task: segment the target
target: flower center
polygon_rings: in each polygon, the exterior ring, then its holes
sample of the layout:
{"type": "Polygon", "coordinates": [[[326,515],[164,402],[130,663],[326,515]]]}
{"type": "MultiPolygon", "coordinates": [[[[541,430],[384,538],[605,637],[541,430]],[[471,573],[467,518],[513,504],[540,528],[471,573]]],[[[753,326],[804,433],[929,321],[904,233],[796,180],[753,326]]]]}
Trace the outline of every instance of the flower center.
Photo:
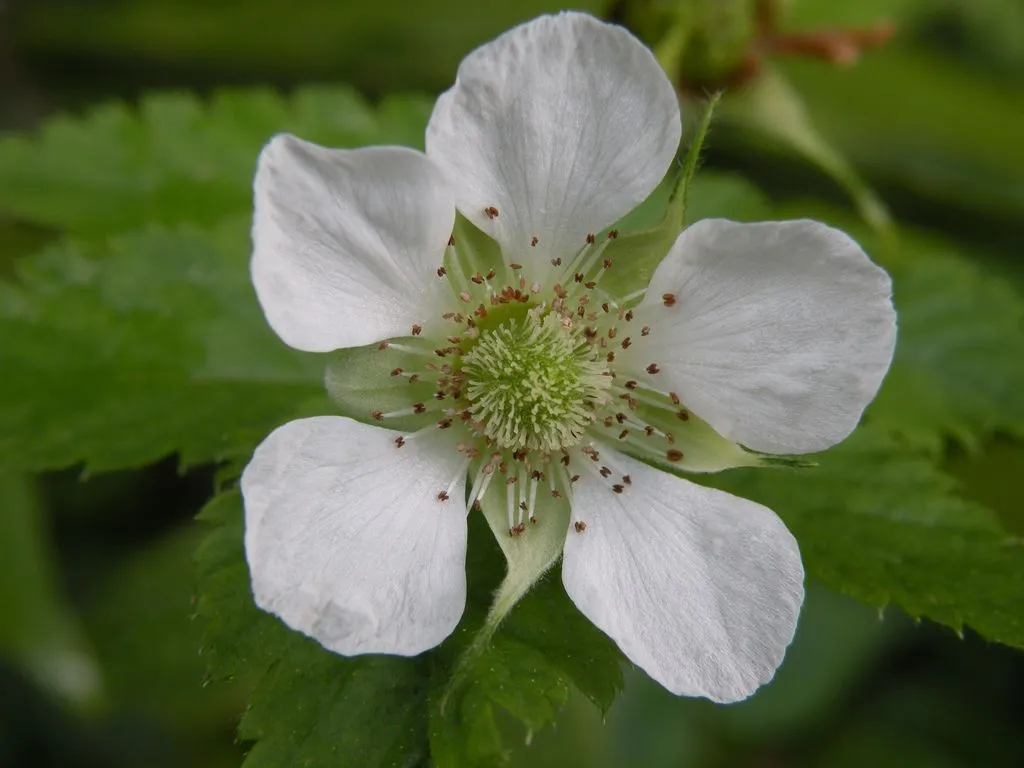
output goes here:
{"type": "Polygon", "coordinates": [[[570,327],[555,313],[536,308],[527,312],[524,318],[508,320],[493,330],[483,332],[471,351],[462,358],[462,367],[471,413],[481,432],[498,447],[514,450],[555,451],[578,444],[595,418],[595,410],[607,401],[611,382],[606,362],[595,358],[592,347],[577,329],[570,327]]]}

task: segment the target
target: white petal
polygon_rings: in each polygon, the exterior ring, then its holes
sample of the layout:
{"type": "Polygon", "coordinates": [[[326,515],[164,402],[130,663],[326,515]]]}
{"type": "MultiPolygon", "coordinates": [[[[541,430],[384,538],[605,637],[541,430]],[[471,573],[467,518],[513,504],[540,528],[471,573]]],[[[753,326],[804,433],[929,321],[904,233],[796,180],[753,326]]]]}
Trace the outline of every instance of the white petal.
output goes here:
{"type": "Polygon", "coordinates": [[[675,391],[686,405],[726,437],[761,452],[803,453],[826,449],[848,436],[877,392],[892,359],[896,336],[896,318],[891,299],[891,282],[886,272],[874,264],[853,240],[840,231],[810,220],[745,224],[712,218],[695,223],[681,234],[666,259],[657,267],[639,312],[652,331],[633,351],[633,361],[645,379],[666,391],[675,391]],[[652,376],[641,372],[649,363],[656,363],[661,372],[652,376]],[[665,307],[664,294],[674,294],[675,304],[665,307]]]}
{"type": "Polygon", "coordinates": [[[586,236],[611,225],[648,196],[663,177],[674,156],[680,139],[680,114],[674,89],[649,50],[626,30],[578,13],[563,13],[556,16],[543,16],[513,29],[471,53],[460,65],[455,85],[438,99],[427,130],[427,153],[448,169],[456,184],[459,208],[470,220],[501,243],[507,258],[540,267],[552,258],[572,256],[584,245],[586,236]],[[499,215],[492,219],[484,211],[493,206],[499,215]],[[535,248],[528,247],[534,236],[539,240],[535,248]]]}
{"type": "Polygon", "coordinates": [[[771,679],[793,637],[803,596],[803,572],[796,541],[772,511],[752,502],[690,483],[614,453],[610,460],[633,481],[618,495],[595,473],[585,474],[574,488],[574,518],[587,524],[582,532],[570,525],[564,551],[563,580],[570,598],[589,619],[615,641],[628,658],[673,693],[726,702],[741,700],[771,679]]]}
{"type": "Polygon", "coordinates": [[[440,643],[453,631],[463,613],[466,591],[465,560],[467,525],[464,497],[465,465],[454,446],[440,445],[438,437],[417,436],[398,449],[393,441],[400,434],[338,417],[317,417],[285,423],[258,447],[241,480],[246,516],[245,545],[256,603],[331,650],[346,655],[373,653],[415,655],[440,643]],[[451,494],[444,502],[437,497],[442,490],[451,494]]]}
{"type": "Polygon", "coordinates": [[[261,153],[255,181],[252,276],[256,291],[270,325],[288,345],[307,351],[322,352],[369,343],[391,336],[408,335],[413,323],[423,324],[433,311],[440,282],[434,273],[441,264],[454,221],[454,198],[439,169],[420,152],[401,147],[374,147],[352,150],[326,149],[285,134],[276,136],[261,153]]]}

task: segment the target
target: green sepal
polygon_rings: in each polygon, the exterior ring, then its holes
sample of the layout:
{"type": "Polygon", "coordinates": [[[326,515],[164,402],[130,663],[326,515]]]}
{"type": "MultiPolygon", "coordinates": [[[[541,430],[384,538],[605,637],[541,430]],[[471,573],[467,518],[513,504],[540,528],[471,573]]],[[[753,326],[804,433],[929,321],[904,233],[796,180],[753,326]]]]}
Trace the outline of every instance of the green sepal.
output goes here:
{"type": "MultiPolygon", "coordinates": [[[[390,346],[382,349],[380,342],[369,345],[343,349],[332,353],[326,367],[324,381],[330,399],[339,408],[342,415],[360,422],[395,430],[412,432],[436,422],[436,413],[413,414],[380,421],[373,416],[374,412],[388,413],[410,408],[415,403],[430,403],[436,391],[429,382],[421,380],[411,384],[407,376],[391,375],[397,368],[416,372],[423,367],[424,356],[390,346]]],[[[398,344],[424,350],[429,353],[430,345],[419,338],[410,337],[391,340],[398,344]]]]}
{"type": "Polygon", "coordinates": [[[764,457],[720,435],[705,421],[686,409],[672,411],[650,407],[640,403],[636,413],[639,420],[672,436],[671,443],[658,434],[637,437],[643,447],[612,438],[605,441],[608,446],[659,469],[684,477],[696,473],[711,473],[733,468],[758,466],[762,464],[764,457]],[[679,451],[683,456],[675,461],[669,461],[668,451],[679,451]],[[685,420],[679,417],[685,413],[685,420]]]}
{"type": "Polygon", "coordinates": [[[696,128],[689,147],[682,161],[675,163],[669,173],[667,182],[671,190],[664,212],[659,223],[653,228],[632,233],[620,234],[610,241],[603,255],[616,266],[603,278],[602,289],[614,297],[627,296],[646,287],[654,271],[669,251],[683,229],[689,188],[694,179],[699,162],[700,154],[721,94],[715,94],[708,103],[696,128]]]}
{"type": "Polygon", "coordinates": [[[511,533],[507,522],[507,488],[500,478],[495,478],[481,502],[481,510],[507,561],[506,575],[495,593],[485,621],[461,656],[453,672],[439,706],[443,713],[451,696],[457,693],[481,658],[489,651],[495,632],[512,609],[558,560],[561,554],[569,522],[569,506],[567,500],[553,498],[547,489],[538,489],[534,522],[524,518],[525,530],[515,536],[511,533]]]}
{"type": "Polygon", "coordinates": [[[497,276],[506,279],[506,266],[499,244],[462,215],[457,213],[452,235],[454,247],[447,250],[445,258],[445,267],[451,275],[466,281],[474,274],[486,275],[490,270],[494,270],[497,276]]]}

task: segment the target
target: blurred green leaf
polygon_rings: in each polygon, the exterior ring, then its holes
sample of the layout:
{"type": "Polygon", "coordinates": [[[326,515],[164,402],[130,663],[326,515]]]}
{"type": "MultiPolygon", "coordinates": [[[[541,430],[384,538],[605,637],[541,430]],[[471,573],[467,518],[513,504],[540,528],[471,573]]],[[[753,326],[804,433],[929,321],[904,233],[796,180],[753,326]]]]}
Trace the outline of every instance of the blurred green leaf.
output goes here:
{"type": "Polygon", "coordinates": [[[28,673],[46,690],[73,706],[88,707],[98,704],[104,693],[100,670],[74,615],[64,603],[57,581],[56,565],[47,537],[45,511],[37,499],[31,479],[4,470],[0,475],[0,617],[0,659],[11,662],[28,673]]]}
{"type": "Polygon", "coordinates": [[[783,146],[828,174],[850,195],[863,219],[880,234],[891,230],[892,223],[888,210],[882,201],[860,176],[841,151],[835,147],[827,132],[820,132],[807,110],[804,95],[776,70],[766,67],[750,85],[732,94],[722,102],[721,117],[734,124],[743,131],[783,146]]]}
{"type": "Polygon", "coordinates": [[[178,726],[178,739],[187,738],[192,731],[211,731],[221,728],[223,721],[243,702],[240,689],[226,686],[212,692],[203,685],[206,670],[198,652],[201,626],[194,620],[195,578],[193,555],[201,533],[194,525],[175,530],[116,564],[103,584],[91,593],[82,610],[84,626],[95,646],[112,702],[119,708],[145,713],[178,726]]]}
{"type": "Polygon", "coordinates": [[[265,141],[278,132],[293,132],[308,140],[335,147],[395,143],[421,146],[431,101],[420,97],[392,97],[373,109],[350,89],[339,87],[305,87],[285,97],[266,89],[216,92],[207,103],[190,94],[161,94],[144,96],[137,110],[121,103],[108,103],[91,109],[83,118],[60,116],[45,124],[36,136],[0,136],[0,212],[31,223],[60,228],[73,233],[102,236],[160,223],[208,224],[251,211],[251,185],[258,154],[265,141]]]}
{"type": "Polygon", "coordinates": [[[70,244],[51,249],[19,265],[17,284],[0,286],[0,364],[5,372],[0,384],[0,459],[12,467],[43,469],[84,462],[91,471],[142,465],[179,451],[185,464],[245,455],[266,432],[305,408],[327,408],[316,358],[294,353],[275,339],[261,317],[247,278],[246,223],[238,222],[209,233],[189,228],[173,231],[154,229],[115,239],[107,250],[70,244]]]}
{"type": "Polygon", "coordinates": [[[820,456],[820,467],[802,472],[733,470],[715,478],[715,485],[770,506],[783,518],[797,537],[808,574],[832,588],[873,605],[897,604],[913,617],[925,617],[959,631],[967,624],[985,638],[1024,648],[1024,580],[1024,542],[1005,533],[993,512],[955,496],[956,483],[933,466],[926,455],[916,456],[881,429],[865,427],[838,447],[820,456]]]}
{"type": "Polygon", "coordinates": [[[546,0],[519,0],[515,4],[493,0],[387,0],[370,4],[325,0],[300,0],[284,5],[274,0],[250,0],[242,5],[232,0],[149,0],[145,2],[54,0],[33,0],[15,18],[14,31],[21,48],[41,57],[75,54],[116,63],[129,58],[199,77],[210,69],[226,70],[238,77],[279,80],[283,77],[344,79],[376,92],[412,87],[437,91],[451,81],[460,59],[474,47],[539,14],[569,8],[600,14],[608,5],[607,0],[576,0],[562,4],[546,0]]]}
{"type": "Polygon", "coordinates": [[[933,53],[894,44],[868,54],[857,65],[840,71],[814,62],[794,61],[779,62],[779,67],[805,101],[811,119],[831,142],[874,182],[905,189],[925,201],[953,206],[988,219],[1001,218],[1016,221],[1024,210],[1024,153],[1019,152],[1020,136],[1024,134],[1024,111],[1019,108],[1024,92],[1020,82],[1000,82],[933,53]]]}

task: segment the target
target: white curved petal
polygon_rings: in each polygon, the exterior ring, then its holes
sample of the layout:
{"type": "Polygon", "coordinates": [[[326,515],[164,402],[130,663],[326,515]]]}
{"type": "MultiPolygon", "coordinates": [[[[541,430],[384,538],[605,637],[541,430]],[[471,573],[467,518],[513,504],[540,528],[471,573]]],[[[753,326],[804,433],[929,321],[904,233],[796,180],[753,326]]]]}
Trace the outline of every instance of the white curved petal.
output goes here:
{"type": "Polygon", "coordinates": [[[639,312],[653,331],[634,350],[633,362],[640,371],[655,362],[661,373],[643,376],[664,391],[672,391],[722,435],[761,452],[802,453],[824,450],[847,437],[876,393],[891,363],[896,337],[896,318],[891,299],[891,282],[886,272],[874,264],[852,239],[840,231],[810,220],[745,224],[717,219],[699,221],[684,231],[655,272],[639,312]],[[665,307],[664,294],[674,294],[675,303],[665,307]]]}
{"type": "Polygon", "coordinates": [[[772,678],[794,634],[803,597],[803,571],[796,542],[774,512],[753,502],[690,483],[620,455],[611,457],[617,471],[628,473],[632,482],[617,494],[595,473],[585,474],[576,486],[573,500],[575,521],[587,524],[581,533],[571,524],[564,549],[563,579],[567,592],[580,611],[615,641],[628,658],[671,692],[725,703],[743,699],[772,678]]]}
{"type": "Polygon", "coordinates": [[[276,136],[262,151],[254,184],[253,254],[250,268],[256,291],[270,325],[289,346],[308,351],[321,352],[374,342],[386,337],[408,335],[413,323],[423,324],[432,312],[439,287],[435,271],[441,264],[454,222],[454,199],[441,171],[421,153],[402,147],[374,147],[351,150],[326,149],[286,134],[276,136]]]}
{"type": "Polygon", "coordinates": [[[624,29],[576,12],[538,18],[511,30],[471,53],[460,65],[455,85],[438,99],[427,129],[427,154],[449,170],[456,187],[459,209],[475,224],[501,243],[507,257],[538,273],[551,258],[572,256],[584,245],[586,236],[610,225],[646,198],[667,172],[680,140],[680,114],[674,89],[649,50],[624,29]],[[484,212],[491,207],[498,209],[496,219],[484,212]]]}
{"type": "Polygon", "coordinates": [[[441,445],[436,437],[420,435],[398,449],[393,440],[400,434],[338,417],[317,417],[285,423],[264,440],[243,473],[241,484],[246,516],[245,546],[256,604],[331,650],[346,655],[373,653],[415,655],[440,643],[453,631],[463,613],[466,591],[465,560],[467,525],[464,499],[465,465],[454,446],[441,445]],[[437,497],[442,490],[451,494],[444,502],[437,497]]]}

